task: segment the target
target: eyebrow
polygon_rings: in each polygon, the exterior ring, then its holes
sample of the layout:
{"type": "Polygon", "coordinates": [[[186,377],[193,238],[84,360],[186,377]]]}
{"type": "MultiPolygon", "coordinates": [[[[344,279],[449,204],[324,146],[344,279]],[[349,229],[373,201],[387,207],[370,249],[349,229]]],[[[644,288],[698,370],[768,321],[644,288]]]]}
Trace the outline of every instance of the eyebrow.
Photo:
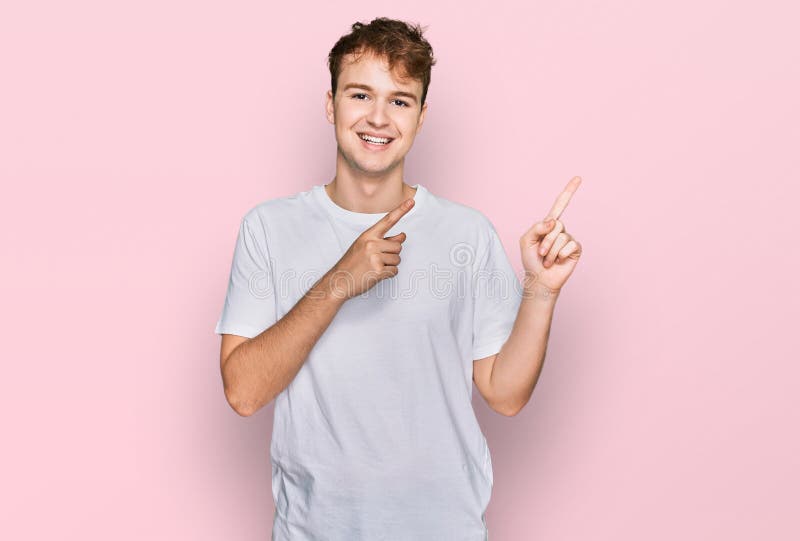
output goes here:
{"type": "MultiPolygon", "coordinates": [[[[353,88],[361,89],[369,91],[374,91],[374,89],[366,84],[358,83],[349,83],[344,86],[343,91],[353,88]]],[[[412,100],[416,103],[417,99],[416,95],[408,92],[400,91],[396,91],[391,94],[394,96],[399,96],[406,97],[412,100]]]]}

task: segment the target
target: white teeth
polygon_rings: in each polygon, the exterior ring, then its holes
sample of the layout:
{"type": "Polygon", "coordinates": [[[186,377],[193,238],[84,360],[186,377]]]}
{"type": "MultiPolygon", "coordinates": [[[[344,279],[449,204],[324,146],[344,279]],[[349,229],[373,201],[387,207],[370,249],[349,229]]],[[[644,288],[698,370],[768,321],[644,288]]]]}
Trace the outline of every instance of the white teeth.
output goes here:
{"type": "Polygon", "coordinates": [[[374,144],[387,144],[390,140],[391,139],[385,138],[378,138],[363,134],[359,134],[362,139],[374,144]]]}

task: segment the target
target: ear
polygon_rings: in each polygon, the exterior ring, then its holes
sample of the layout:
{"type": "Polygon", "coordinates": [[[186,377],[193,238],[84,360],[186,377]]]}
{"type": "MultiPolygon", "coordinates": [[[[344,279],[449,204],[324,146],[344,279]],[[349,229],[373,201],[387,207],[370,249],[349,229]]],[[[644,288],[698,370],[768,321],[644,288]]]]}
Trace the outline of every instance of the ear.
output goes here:
{"type": "Polygon", "coordinates": [[[326,96],[326,115],[328,120],[330,124],[335,124],[334,98],[331,90],[328,90],[326,96]]]}
{"type": "Polygon", "coordinates": [[[426,102],[422,107],[420,113],[416,130],[416,133],[419,133],[423,125],[426,111],[427,111],[428,103],[426,102]]]}

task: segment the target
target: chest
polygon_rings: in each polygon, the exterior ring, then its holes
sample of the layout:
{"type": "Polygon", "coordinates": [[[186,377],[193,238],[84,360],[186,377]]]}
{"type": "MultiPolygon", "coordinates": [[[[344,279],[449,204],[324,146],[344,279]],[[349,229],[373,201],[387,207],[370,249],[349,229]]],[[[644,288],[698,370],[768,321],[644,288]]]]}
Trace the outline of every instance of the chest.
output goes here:
{"type": "MultiPolygon", "coordinates": [[[[440,230],[434,231],[421,228],[403,228],[407,235],[400,253],[401,259],[398,275],[382,280],[362,294],[348,300],[340,310],[340,315],[367,330],[374,325],[384,325],[389,322],[414,328],[422,325],[451,326],[471,308],[473,285],[473,271],[476,254],[475,244],[462,234],[440,230]]],[[[336,227],[320,219],[311,228],[281,227],[269,238],[278,317],[287,313],[315,283],[336,264],[362,231],[358,228],[336,227]]]]}

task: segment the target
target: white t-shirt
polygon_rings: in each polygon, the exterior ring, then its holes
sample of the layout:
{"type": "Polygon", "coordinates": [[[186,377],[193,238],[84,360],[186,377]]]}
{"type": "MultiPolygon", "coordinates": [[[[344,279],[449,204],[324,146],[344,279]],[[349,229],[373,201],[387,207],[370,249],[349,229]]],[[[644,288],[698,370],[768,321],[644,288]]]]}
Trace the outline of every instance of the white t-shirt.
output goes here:
{"type": "MultiPolygon", "coordinates": [[[[446,540],[483,541],[489,538],[485,515],[494,481],[490,453],[472,407],[473,361],[497,353],[510,334],[523,292],[493,225],[479,210],[436,196],[417,183],[414,205],[385,236],[405,232],[398,275],[381,281],[366,292],[345,302],[311,351],[295,378],[276,398],[271,448],[272,488],[276,508],[272,541],[446,540]]],[[[385,215],[352,212],[333,203],[322,184],[307,191],[262,202],[247,212],[241,221],[225,301],[215,332],[253,338],[285,315],[321,276],[334,266],[358,235],[385,215]]]]}

